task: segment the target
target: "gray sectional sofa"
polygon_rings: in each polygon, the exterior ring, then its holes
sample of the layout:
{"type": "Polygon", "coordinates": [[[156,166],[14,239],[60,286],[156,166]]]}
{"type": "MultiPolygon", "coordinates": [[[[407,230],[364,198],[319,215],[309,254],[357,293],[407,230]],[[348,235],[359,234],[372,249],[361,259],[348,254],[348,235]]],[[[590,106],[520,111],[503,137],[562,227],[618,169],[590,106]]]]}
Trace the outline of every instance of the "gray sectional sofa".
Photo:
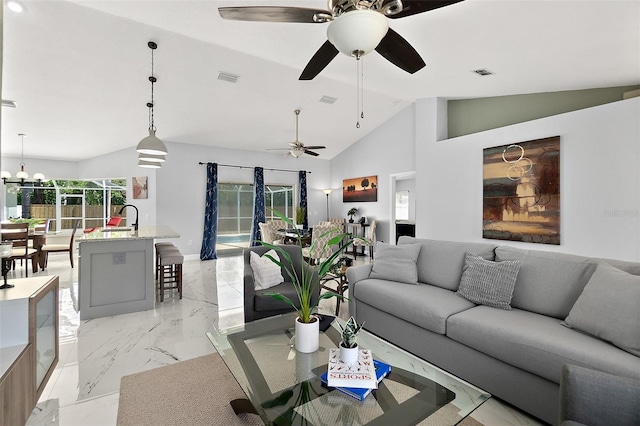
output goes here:
{"type": "MultiPolygon", "coordinates": [[[[350,313],[370,331],[548,423],[556,424],[558,420],[559,388],[563,364],[572,364],[591,368],[613,374],[640,379],[640,353],[620,348],[609,342],[561,324],[569,314],[592,315],[597,327],[600,322],[640,347],[637,331],[640,327],[635,311],[640,310],[635,290],[625,297],[612,287],[612,301],[605,290],[602,304],[593,309],[586,301],[581,312],[571,311],[598,267],[608,273],[610,266],[598,266],[603,262],[635,280],[640,273],[640,263],[598,259],[551,252],[528,250],[488,243],[469,243],[431,240],[401,237],[397,246],[408,244],[419,245],[416,266],[418,283],[398,282],[406,279],[406,266],[398,267],[399,281],[371,273],[372,265],[353,267],[348,270],[350,313]],[[490,261],[518,260],[519,267],[509,311],[473,303],[456,293],[460,284],[467,251],[490,261]]],[[[384,262],[376,250],[376,261],[384,262]]]]}

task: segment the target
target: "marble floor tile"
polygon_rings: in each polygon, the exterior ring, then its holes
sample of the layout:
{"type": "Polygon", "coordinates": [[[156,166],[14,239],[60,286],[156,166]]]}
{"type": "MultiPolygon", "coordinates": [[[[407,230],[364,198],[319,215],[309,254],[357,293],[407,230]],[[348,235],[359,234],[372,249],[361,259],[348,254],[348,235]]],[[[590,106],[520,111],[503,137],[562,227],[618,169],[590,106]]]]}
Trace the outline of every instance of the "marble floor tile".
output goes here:
{"type": "MultiPolygon", "coordinates": [[[[71,269],[67,257],[52,255],[46,272],[39,272],[38,275],[58,275],[60,279],[60,347],[59,362],[27,424],[31,426],[114,426],[116,422],[120,381],[123,376],[212,353],[214,349],[205,333],[213,327],[227,329],[243,324],[243,258],[238,255],[211,261],[185,260],[183,268],[183,298],[179,299],[176,293],[165,295],[165,301],[149,311],[81,321],[78,312],[78,268],[71,269]]],[[[538,425],[539,423],[498,400],[490,399],[471,415],[486,425],[538,425]]],[[[335,314],[336,299],[321,300],[320,313],[335,314]]],[[[348,318],[348,303],[343,302],[340,311],[341,318],[348,318]]],[[[358,263],[371,261],[368,257],[358,257],[358,263]]]]}

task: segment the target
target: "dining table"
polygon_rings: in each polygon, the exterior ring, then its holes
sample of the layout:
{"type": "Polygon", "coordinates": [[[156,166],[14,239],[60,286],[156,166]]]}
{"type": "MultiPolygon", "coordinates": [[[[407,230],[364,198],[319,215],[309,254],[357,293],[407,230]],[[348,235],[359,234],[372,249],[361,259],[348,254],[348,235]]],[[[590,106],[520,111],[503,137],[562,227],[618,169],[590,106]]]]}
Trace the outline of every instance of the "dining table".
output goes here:
{"type": "MultiPolygon", "coordinates": [[[[33,248],[36,249],[37,253],[34,260],[37,260],[34,264],[33,271],[34,273],[38,271],[38,267],[44,271],[45,259],[42,253],[42,248],[46,242],[46,236],[50,234],[50,232],[42,231],[37,231],[34,229],[29,229],[28,236],[29,240],[33,242],[33,248]]],[[[2,241],[10,241],[12,240],[11,236],[18,231],[14,229],[1,229],[2,241]]]]}

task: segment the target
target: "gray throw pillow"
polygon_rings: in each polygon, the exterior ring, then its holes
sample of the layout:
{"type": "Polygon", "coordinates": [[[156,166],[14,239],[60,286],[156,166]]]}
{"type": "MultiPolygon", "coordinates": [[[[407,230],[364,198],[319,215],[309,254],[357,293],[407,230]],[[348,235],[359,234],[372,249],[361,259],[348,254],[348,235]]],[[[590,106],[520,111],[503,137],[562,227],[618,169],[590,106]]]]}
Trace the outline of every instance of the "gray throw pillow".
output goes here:
{"type": "Polygon", "coordinates": [[[640,357],[640,276],[632,275],[607,264],[600,263],[562,325],[573,328],[607,341],[632,354],[640,357]]]}
{"type": "Polygon", "coordinates": [[[521,262],[512,260],[508,261],[498,262],[489,261],[473,253],[467,253],[465,256],[465,263],[459,288],[457,294],[474,303],[485,305],[506,310],[511,310],[510,304],[521,262]]]}
{"type": "Polygon", "coordinates": [[[375,257],[369,277],[372,278],[413,284],[417,284],[418,280],[417,265],[416,263],[420,252],[421,244],[405,244],[397,246],[377,241],[375,249],[375,257]]]}

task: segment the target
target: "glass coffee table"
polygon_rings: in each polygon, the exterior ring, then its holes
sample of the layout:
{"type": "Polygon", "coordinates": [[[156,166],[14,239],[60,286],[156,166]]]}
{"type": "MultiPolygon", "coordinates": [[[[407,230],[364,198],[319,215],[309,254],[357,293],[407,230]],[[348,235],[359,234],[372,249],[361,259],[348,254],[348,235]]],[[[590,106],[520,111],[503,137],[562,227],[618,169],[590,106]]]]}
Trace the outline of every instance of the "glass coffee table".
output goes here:
{"type": "Polygon", "coordinates": [[[229,330],[211,330],[207,335],[246,395],[247,400],[237,400],[230,402],[235,412],[256,412],[266,424],[285,425],[411,425],[422,424],[455,425],[489,398],[489,394],[422,360],[364,330],[358,336],[359,347],[371,350],[375,358],[392,366],[391,372],[363,402],[321,384],[319,376],[327,371],[329,349],[337,347],[340,340],[339,322],[344,323],[342,319],[324,316],[323,324],[329,328],[320,333],[320,349],[312,354],[298,353],[293,347],[294,313],[255,321],[229,330]]]}

